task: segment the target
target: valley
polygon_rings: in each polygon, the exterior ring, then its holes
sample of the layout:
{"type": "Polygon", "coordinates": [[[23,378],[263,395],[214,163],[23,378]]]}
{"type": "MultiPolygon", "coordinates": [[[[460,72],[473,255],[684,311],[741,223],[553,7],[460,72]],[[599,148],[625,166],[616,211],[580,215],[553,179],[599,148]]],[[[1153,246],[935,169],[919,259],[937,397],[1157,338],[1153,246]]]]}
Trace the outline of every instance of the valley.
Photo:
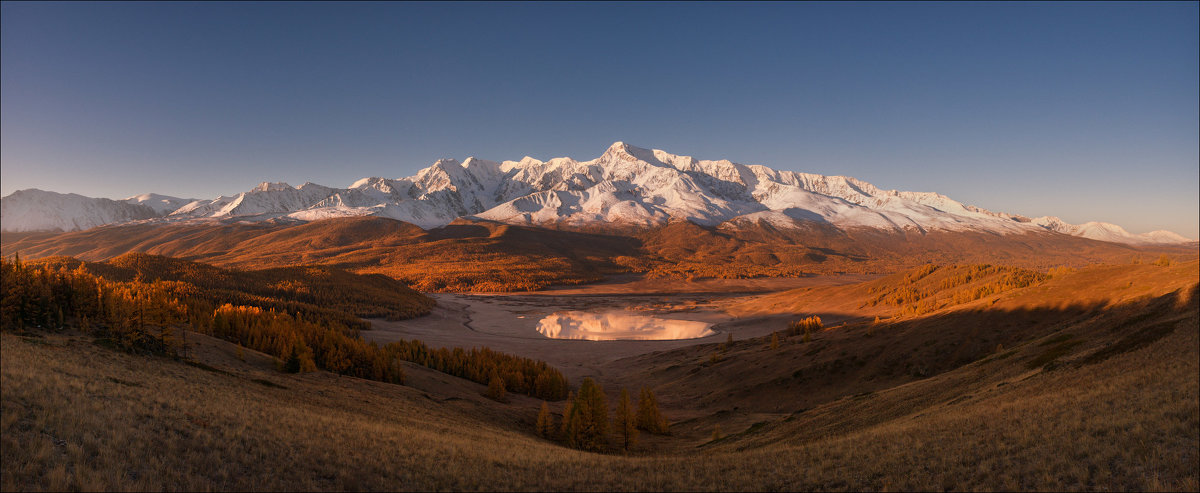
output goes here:
{"type": "Polygon", "coordinates": [[[432,294],[438,306],[427,316],[409,320],[392,321],[372,320],[372,329],[361,332],[364,338],[381,344],[401,339],[418,339],[433,346],[488,347],[545,361],[564,371],[573,382],[589,376],[603,382],[602,367],[621,358],[688,346],[723,342],[729,334],[738,339],[768,335],[773,327],[758,320],[738,321],[725,313],[724,308],[781,289],[853,283],[873,276],[853,275],[801,278],[737,280],[710,280],[703,282],[650,282],[642,275],[626,275],[608,282],[519,294],[432,294]],[[591,313],[624,312],[712,324],[713,334],[701,338],[651,341],[573,341],[548,338],[537,331],[538,321],[555,313],[575,310],[591,313]]]}
{"type": "Polygon", "coordinates": [[[1127,245],[1051,233],[999,235],[960,231],[779,230],[764,223],[734,230],[682,222],[646,229],[554,229],[470,220],[428,230],[388,218],[356,217],[302,222],[114,225],[67,233],[4,233],[4,424],[3,489],[161,489],[169,482],[197,489],[565,489],[569,490],[816,489],[1195,489],[1200,426],[1198,362],[1200,258],[1191,244],[1127,245]],[[637,424],[637,439],[627,446],[617,427],[618,404],[624,392],[654,400],[667,425],[637,424]],[[94,430],[101,422],[144,423],[157,435],[94,430]],[[149,444],[170,436],[172,452],[162,460],[149,444]],[[98,373],[72,367],[83,360],[112,362],[98,373]],[[212,456],[216,443],[234,443],[248,451],[212,456]],[[114,448],[134,450],[135,459],[123,459],[114,448]]]}
{"type": "MultiPolygon", "coordinates": [[[[480,347],[544,361],[564,372],[574,388],[584,378],[594,378],[614,404],[620,389],[652,388],[671,424],[669,437],[643,432],[630,452],[583,453],[537,436],[534,420],[542,400],[512,393],[500,403],[486,397],[486,386],[405,361],[403,386],[321,372],[280,373],[273,357],[198,333],[192,333],[191,364],[175,359],[111,351],[76,332],[4,332],[4,489],[159,489],[168,482],[189,488],[368,489],[667,489],[1194,489],[1198,471],[1200,359],[1200,263],[1196,259],[1161,264],[1104,265],[1057,271],[1030,284],[967,300],[960,293],[995,285],[1021,271],[981,266],[934,266],[889,275],[654,282],[641,275],[624,275],[603,283],[516,294],[435,294],[431,313],[406,320],[369,319],[372,327],[359,333],[370,342],[419,339],[431,347],[480,347]],[[535,331],[538,319],[561,310],[615,310],[711,323],[715,334],[699,339],[664,341],[589,341],[548,339],[535,331]],[[950,301],[929,313],[905,314],[903,306],[872,302],[882,293],[910,288],[924,299],[950,301]],[[788,323],[819,314],[822,328],[789,335],[788,323]]],[[[563,401],[551,402],[552,418],[561,423],[563,401]]]]}
{"type": "Polygon", "coordinates": [[[1199,2],[21,2],[4,0],[0,188],[0,491],[1200,491],[1200,55],[1199,2]]]}
{"type": "Polygon", "coordinates": [[[1164,232],[1136,235],[1106,223],[1079,224],[986,211],[937,194],[882,190],[866,182],[679,156],[616,143],[598,160],[442,161],[405,180],[364,179],[348,189],[266,183],[237,196],[197,202],[152,195],[121,202],[29,191],[5,198],[5,211],[25,218],[0,234],[4,279],[3,489],[223,489],[456,489],[671,490],[858,489],[1196,489],[1200,418],[1196,387],[1200,255],[1193,240],[1164,232]],[[97,433],[101,422],[142,423],[155,432],[143,435],[127,425],[97,433]],[[150,444],[168,436],[172,452],[162,458],[150,444]],[[212,455],[220,442],[239,447],[224,457],[212,455]],[[71,365],[102,361],[98,374],[71,365]]]}

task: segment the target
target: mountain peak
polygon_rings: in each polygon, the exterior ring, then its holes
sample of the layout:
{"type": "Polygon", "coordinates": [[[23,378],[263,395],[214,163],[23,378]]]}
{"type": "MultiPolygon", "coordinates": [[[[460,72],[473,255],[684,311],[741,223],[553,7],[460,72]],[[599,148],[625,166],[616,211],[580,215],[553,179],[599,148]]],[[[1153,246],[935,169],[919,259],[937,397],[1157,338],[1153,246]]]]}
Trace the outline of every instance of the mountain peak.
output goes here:
{"type": "Polygon", "coordinates": [[[871,228],[892,231],[970,231],[1011,234],[1056,232],[1069,235],[1130,244],[1177,243],[1186,239],[1164,231],[1136,236],[1115,225],[1103,223],[1068,224],[1055,217],[1023,218],[965,205],[939,193],[883,190],[855,178],[775,170],[761,165],[741,165],[725,160],[702,160],[616,141],[598,158],[582,161],[564,157],[541,161],[527,156],[520,161],[496,162],[470,157],[463,161],[443,158],[406,179],[363,178],[344,190],[308,183],[297,189],[283,182],[264,182],[246,193],[199,202],[150,194],[132,197],[117,205],[95,199],[36,191],[19,192],[4,199],[4,230],[77,229],[130,220],[181,221],[196,219],[234,217],[255,221],[283,217],[304,220],[362,215],[384,215],[432,229],[466,216],[517,224],[583,226],[599,224],[658,225],[681,220],[709,226],[767,221],[775,228],[807,228],[812,222],[836,228],[871,228]],[[106,208],[112,213],[91,213],[106,208]]]}
{"type": "Polygon", "coordinates": [[[266,182],[264,181],[251,190],[251,192],[262,192],[275,191],[290,190],[294,188],[285,182],[266,182]]]}
{"type": "Polygon", "coordinates": [[[365,177],[354,182],[349,188],[351,189],[355,189],[374,186],[389,181],[385,178],[381,177],[365,177]]]}
{"type": "Polygon", "coordinates": [[[626,144],[622,141],[616,141],[610,145],[606,151],[624,151],[626,144]]]}
{"type": "Polygon", "coordinates": [[[642,161],[650,163],[662,164],[660,160],[656,158],[654,151],[634,146],[621,141],[616,141],[605,152],[602,158],[606,157],[624,161],[642,161]]]}

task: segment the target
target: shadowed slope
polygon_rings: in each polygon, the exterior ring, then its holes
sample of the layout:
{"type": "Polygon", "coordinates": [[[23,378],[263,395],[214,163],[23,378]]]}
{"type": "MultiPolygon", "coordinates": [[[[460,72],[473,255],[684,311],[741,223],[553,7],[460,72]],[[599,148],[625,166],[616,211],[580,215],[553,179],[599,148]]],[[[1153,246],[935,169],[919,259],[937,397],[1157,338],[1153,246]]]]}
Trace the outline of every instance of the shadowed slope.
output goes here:
{"type": "MultiPolygon", "coordinates": [[[[882,304],[871,308],[886,317],[876,323],[870,313],[857,310],[890,288],[916,285],[926,289],[930,299],[953,300],[953,293],[971,292],[1021,270],[1003,267],[970,282],[960,283],[965,273],[981,271],[976,266],[925,268],[853,285],[802,289],[764,296],[770,311],[744,312],[753,316],[716,327],[736,334],[765,324],[783,333],[789,321],[817,314],[833,326],[813,333],[810,342],[799,336],[777,335],[778,347],[773,349],[770,335],[740,339],[731,344],[703,344],[618,360],[602,369],[616,379],[650,383],[667,407],[693,410],[684,416],[694,419],[678,431],[696,439],[709,436],[713,424],[767,422],[841,399],[900,386],[971,367],[976,362],[990,358],[1019,373],[1071,355],[1081,356],[1113,347],[1125,347],[1136,344],[1122,339],[1160,323],[1173,324],[1182,318],[1195,317],[1195,290],[1200,277],[1200,262],[1195,261],[1166,267],[1151,265],[1098,266],[1060,274],[1031,285],[945,306],[926,314],[885,318],[900,309],[882,304]]],[[[755,301],[733,307],[741,310],[755,301]]]]}
{"type": "MultiPolygon", "coordinates": [[[[0,335],[3,399],[1,487],[6,490],[83,489],[353,489],[357,490],[446,489],[648,490],[1053,489],[1195,490],[1198,476],[1196,451],[1200,442],[1200,409],[1197,405],[1200,335],[1196,289],[1191,288],[1114,307],[1097,319],[1066,325],[985,359],[931,377],[873,392],[862,392],[807,409],[746,418],[737,411],[676,423],[672,429],[694,444],[676,454],[624,457],[577,452],[531,437],[538,401],[520,398],[509,404],[483,404],[470,390],[419,376],[421,390],[325,374],[281,375],[233,358],[230,349],[203,353],[214,372],[168,360],[113,352],[70,337],[0,335]],[[695,440],[694,428],[711,429],[715,423],[728,433],[715,441],[695,440]],[[1065,345],[1064,331],[1084,342],[1065,345]]],[[[728,359],[745,358],[751,350],[738,341],[728,359]]]]}

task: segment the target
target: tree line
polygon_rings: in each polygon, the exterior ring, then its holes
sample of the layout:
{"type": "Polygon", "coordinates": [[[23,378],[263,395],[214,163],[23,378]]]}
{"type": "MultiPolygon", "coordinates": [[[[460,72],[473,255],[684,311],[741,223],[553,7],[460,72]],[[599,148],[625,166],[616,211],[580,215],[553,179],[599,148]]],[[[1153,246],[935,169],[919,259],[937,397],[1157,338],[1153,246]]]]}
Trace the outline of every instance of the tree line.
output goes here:
{"type": "MultiPolygon", "coordinates": [[[[404,383],[403,360],[485,384],[491,375],[500,375],[512,391],[550,400],[560,400],[566,396],[568,383],[564,375],[544,362],[500,353],[489,349],[431,349],[419,341],[398,341],[381,346],[361,339],[358,330],[370,325],[345,312],[258,294],[294,290],[309,279],[281,280],[273,286],[247,286],[252,276],[237,280],[240,273],[164,257],[137,258],[137,263],[151,266],[143,272],[135,268],[133,273],[120,271],[128,265],[96,264],[61,258],[45,262],[24,263],[15,255],[12,261],[0,258],[0,325],[7,330],[30,327],[57,328],[72,325],[125,349],[187,357],[186,329],[223,339],[277,357],[283,370],[295,372],[321,369],[340,374],[394,383],[404,383]],[[217,287],[220,278],[243,287],[246,291],[217,287]],[[209,275],[218,279],[196,283],[164,278],[171,275],[192,281],[209,275]],[[106,272],[121,280],[111,280],[95,272],[106,272]]],[[[341,284],[341,289],[323,292],[349,292],[360,288],[354,274],[334,272],[329,275],[341,284]]],[[[279,278],[281,272],[272,272],[257,279],[279,278]]]]}
{"type": "Polygon", "coordinates": [[[867,306],[886,305],[900,307],[900,315],[921,315],[952,305],[966,303],[992,295],[1037,284],[1049,279],[1050,275],[1026,269],[988,264],[944,267],[928,264],[896,277],[894,283],[878,288],[871,288],[871,293],[878,293],[867,302],[867,306]],[[936,271],[940,274],[932,276],[936,271]]]}
{"type": "Polygon", "coordinates": [[[491,397],[502,401],[504,392],[514,392],[552,401],[562,400],[567,397],[569,385],[567,378],[560,372],[543,361],[511,355],[486,348],[464,350],[463,348],[432,348],[418,340],[401,340],[387,345],[395,348],[399,358],[452,375],[486,385],[493,386],[492,380],[498,380],[499,386],[491,397]]]}
{"type": "Polygon", "coordinates": [[[542,403],[535,425],[538,435],[544,438],[558,441],[574,448],[592,451],[609,451],[616,445],[625,452],[637,443],[639,431],[657,434],[669,434],[669,423],[659,410],[657,401],[652,391],[647,387],[642,387],[635,410],[627,389],[621,389],[619,400],[611,421],[608,416],[609,408],[606,395],[602,387],[590,378],[584,378],[577,393],[569,395],[564,405],[561,423],[557,424],[546,402],[542,403]],[[615,444],[610,441],[614,438],[618,440],[615,444]]]}

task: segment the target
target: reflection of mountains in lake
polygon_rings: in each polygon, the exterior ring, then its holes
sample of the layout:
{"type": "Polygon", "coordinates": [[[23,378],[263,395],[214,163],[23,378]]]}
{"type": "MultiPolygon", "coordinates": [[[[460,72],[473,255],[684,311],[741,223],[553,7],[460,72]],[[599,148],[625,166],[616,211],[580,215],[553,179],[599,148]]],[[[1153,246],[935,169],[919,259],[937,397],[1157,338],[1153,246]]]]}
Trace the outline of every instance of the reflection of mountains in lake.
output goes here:
{"type": "Polygon", "coordinates": [[[537,330],[546,337],[560,339],[605,340],[666,340],[699,338],[715,334],[709,328],[712,324],[695,321],[666,319],[642,315],[636,315],[623,311],[615,311],[596,313],[577,311],[555,312],[538,322],[537,330]]]}

